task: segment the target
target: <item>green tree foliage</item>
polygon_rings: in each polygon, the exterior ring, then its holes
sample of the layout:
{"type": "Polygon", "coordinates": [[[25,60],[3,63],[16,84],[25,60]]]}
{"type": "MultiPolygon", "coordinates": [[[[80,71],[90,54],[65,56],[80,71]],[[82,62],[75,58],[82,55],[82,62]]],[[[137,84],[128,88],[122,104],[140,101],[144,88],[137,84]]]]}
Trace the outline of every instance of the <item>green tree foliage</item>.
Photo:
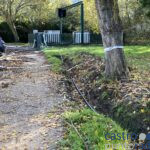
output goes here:
{"type": "Polygon", "coordinates": [[[138,18],[136,18],[137,15],[140,16],[140,20],[141,18],[141,11],[139,11],[139,2],[138,4],[137,0],[121,0],[117,1],[119,2],[120,18],[121,17],[125,30],[127,28],[131,28],[131,26],[135,23],[133,22],[138,22],[138,20],[137,20],[138,18]]]}
{"type": "Polygon", "coordinates": [[[141,8],[142,6],[139,0],[138,1],[136,0],[119,0],[120,17],[121,17],[124,29],[124,32],[130,35],[131,34],[133,34],[135,36],[140,36],[142,35],[137,35],[140,33],[144,34],[149,32],[150,30],[149,25],[149,21],[150,21],[148,17],[147,18],[145,11],[146,13],[145,8],[143,9],[141,8]],[[135,34],[136,32],[137,34],[135,34]]]}
{"type": "Polygon", "coordinates": [[[3,18],[7,23],[11,30],[14,36],[15,40],[15,41],[19,41],[19,37],[16,29],[15,22],[17,18],[17,17],[21,11],[21,10],[30,5],[30,1],[28,0],[1,0],[0,3],[0,16],[3,17],[3,18]]]}
{"type": "Polygon", "coordinates": [[[19,38],[16,27],[15,22],[19,20],[23,20],[29,16],[25,16],[26,12],[32,8],[39,7],[37,6],[42,6],[42,4],[46,3],[47,0],[38,0],[40,1],[32,0],[33,1],[29,0],[1,0],[0,3],[0,16],[4,19],[2,20],[6,21],[14,36],[15,41],[19,41],[19,38]]]}
{"type": "Polygon", "coordinates": [[[150,0],[140,0],[140,2],[142,5],[142,6],[145,10],[148,17],[150,17],[150,0]]]}
{"type": "Polygon", "coordinates": [[[98,33],[99,31],[99,25],[98,20],[97,13],[94,0],[84,0],[85,12],[85,24],[86,30],[87,28],[90,32],[91,31],[95,33],[98,33]]]}
{"type": "MultiPolygon", "coordinates": [[[[58,8],[69,5],[71,4],[71,0],[66,0],[62,1],[58,0],[37,0],[39,1],[33,0],[1,0],[0,3],[0,16],[4,22],[6,22],[11,30],[14,36],[15,41],[19,41],[19,36],[17,31],[24,30],[24,32],[28,33],[32,31],[33,29],[46,30],[55,29],[59,29],[59,23],[60,21],[58,17],[57,12],[58,8]]],[[[78,17],[77,13],[78,13],[77,9],[66,12],[68,17],[64,20],[64,28],[70,30],[76,30],[76,28],[79,24],[78,17]]]]}
{"type": "Polygon", "coordinates": [[[70,0],[66,0],[62,1],[58,0],[53,0],[45,2],[44,2],[41,8],[41,5],[37,5],[36,7],[31,8],[29,12],[28,13],[28,14],[30,17],[28,21],[30,21],[32,23],[37,24],[39,23],[44,25],[45,24],[49,22],[52,24],[53,24],[57,25],[59,21],[59,19],[57,15],[57,12],[58,8],[65,6],[70,4],[70,0]]]}
{"type": "MultiPolygon", "coordinates": [[[[5,34],[5,36],[11,34],[10,31],[12,32],[16,41],[18,41],[20,37],[21,41],[24,37],[27,37],[27,34],[33,30],[33,29],[37,29],[41,31],[46,30],[58,30],[60,25],[60,21],[57,15],[57,12],[58,8],[72,4],[72,0],[37,0],[0,0],[0,22],[3,21],[2,25],[3,24],[7,23],[8,26],[0,28],[0,33],[9,32],[9,33],[5,34]],[[10,30],[8,30],[8,27],[9,27],[10,30]]],[[[150,4],[149,0],[118,0],[119,2],[120,16],[122,20],[123,24],[125,30],[131,30],[138,25],[139,27],[144,29],[148,29],[146,25],[146,27],[142,27],[144,23],[149,24],[148,19],[144,14],[148,14],[149,10],[150,4]],[[143,9],[140,9],[142,5],[143,9]]],[[[96,8],[95,4],[93,0],[83,0],[84,4],[85,18],[85,30],[95,33],[99,33],[99,25],[96,8]]],[[[80,29],[80,7],[76,7],[71,9],[67,11],[67,17],[63,19],[63,32],[67,33],[68,32],[79,31],[80,29]]]]}

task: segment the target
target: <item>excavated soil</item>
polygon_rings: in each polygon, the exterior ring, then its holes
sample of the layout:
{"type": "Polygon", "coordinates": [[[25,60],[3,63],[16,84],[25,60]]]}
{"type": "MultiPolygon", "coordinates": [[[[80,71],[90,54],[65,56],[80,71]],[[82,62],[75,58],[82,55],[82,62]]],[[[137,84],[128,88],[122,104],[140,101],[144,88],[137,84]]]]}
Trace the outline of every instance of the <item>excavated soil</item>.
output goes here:
{"type": "Polygon", "coordinates": [[[70,97],[70,99],[78,101],[83,101],[75,89],[70,79],[73,78],[77,85],[79,89],[92,106],[98,111],[107,115],[111,117],[128,130],[135,133],[148,132],[147,129],[150,125],[150,81],[144,77],[148,77],[149,72],[144,72],[141,74],[138,70],[134,68],[130,68],[130,76],[128,80],[117,81],[109,80],[104,77],[104,71],[105,65],[103,60],[99,57],[86,53],[79,53],[70,57],[64,57],[64,73],[66,76],[65,83],[66,81],[66,87],[70,97]]]}

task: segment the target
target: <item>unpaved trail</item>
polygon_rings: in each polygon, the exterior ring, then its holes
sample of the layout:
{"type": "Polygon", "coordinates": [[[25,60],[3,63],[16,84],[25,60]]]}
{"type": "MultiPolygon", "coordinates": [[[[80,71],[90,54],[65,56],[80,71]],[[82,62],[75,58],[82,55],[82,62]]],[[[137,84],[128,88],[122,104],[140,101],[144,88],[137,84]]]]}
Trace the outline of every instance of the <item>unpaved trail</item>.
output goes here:
{"type": "Polygon", "coordinates": [[[57,77],[50,71],[50,67],[45,63],[46,61],[42,53],[38,52],[33,52],[23,53],[19,53],[14,53],[13,56],[17,58],[21,62],[19,66],[22,69],[16,69],[16,73],[5,73],[5,77],[0,74],[0,149],[13,150],[51,150],[56,149],[56,143],[60,140],[62,133],[62,129],[61,124],[60,117],[57,113],[51,118],[49,112],[53,110],[55,106],[59,106],[63,101],[63,98],[57,92],[57,77]]]}

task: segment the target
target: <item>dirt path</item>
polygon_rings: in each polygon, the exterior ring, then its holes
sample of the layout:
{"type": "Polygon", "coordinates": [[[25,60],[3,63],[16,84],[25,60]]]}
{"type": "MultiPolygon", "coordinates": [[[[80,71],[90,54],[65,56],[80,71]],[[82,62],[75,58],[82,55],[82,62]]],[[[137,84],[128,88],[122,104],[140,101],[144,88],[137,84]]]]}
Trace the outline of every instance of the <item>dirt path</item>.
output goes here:
{"type": "Polygon", "coordinates": [[[63,98],[56,92],[57,88],[57,78],[50,70],[48,64],[45,63],[45,58],[41,53],[37,52],[32,52],[28,53],[14,53],[12,56],[19,61],[19,65],[15,68],[10,67],[10,71],[6,71],[5,73],[1,72],[0,77],[0,149],[13,150],[25,150],[23,149],[32,150],[41,150],[46,149],[50,150],[57,149],[56,146],[57,141],[60,139],[62,132],[61,122],[59,117],[56,113],[54,116],[56,117],[51,117],[49,112],[53,110],[55,106],[59,105],[63,102],[63,98]],[[19,67],[20,69],[16,69],[19,67]]]}

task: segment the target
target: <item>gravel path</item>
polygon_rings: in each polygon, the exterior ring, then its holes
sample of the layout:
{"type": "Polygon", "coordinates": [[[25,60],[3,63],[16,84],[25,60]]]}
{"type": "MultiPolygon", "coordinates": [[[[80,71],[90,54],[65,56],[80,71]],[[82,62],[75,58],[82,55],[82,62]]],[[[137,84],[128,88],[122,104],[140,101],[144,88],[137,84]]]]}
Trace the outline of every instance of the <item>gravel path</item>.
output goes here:
{"type": "Polygon", "coordinates": [[[46,62],[44,56],[39,52],[31,52],[25,53],[15,53],[11,56],[18,59],[20,63],[19,64],[15,74],[14,68],[10,69],[10,72],[5,73],[5,77],[0,73],[0,149],[13,150],[41,150],[46,149],[50,150],[57,149],[56,144],[60,139],[62,134],[62,130],[60,116],[57,114],[51,115],[50,111],[53,111],[55,107],[59,106],[63,102],[63,98],[56,92],[57,88],[57,76],[52,73],[49,68],[50,68],[46,62]]]}

